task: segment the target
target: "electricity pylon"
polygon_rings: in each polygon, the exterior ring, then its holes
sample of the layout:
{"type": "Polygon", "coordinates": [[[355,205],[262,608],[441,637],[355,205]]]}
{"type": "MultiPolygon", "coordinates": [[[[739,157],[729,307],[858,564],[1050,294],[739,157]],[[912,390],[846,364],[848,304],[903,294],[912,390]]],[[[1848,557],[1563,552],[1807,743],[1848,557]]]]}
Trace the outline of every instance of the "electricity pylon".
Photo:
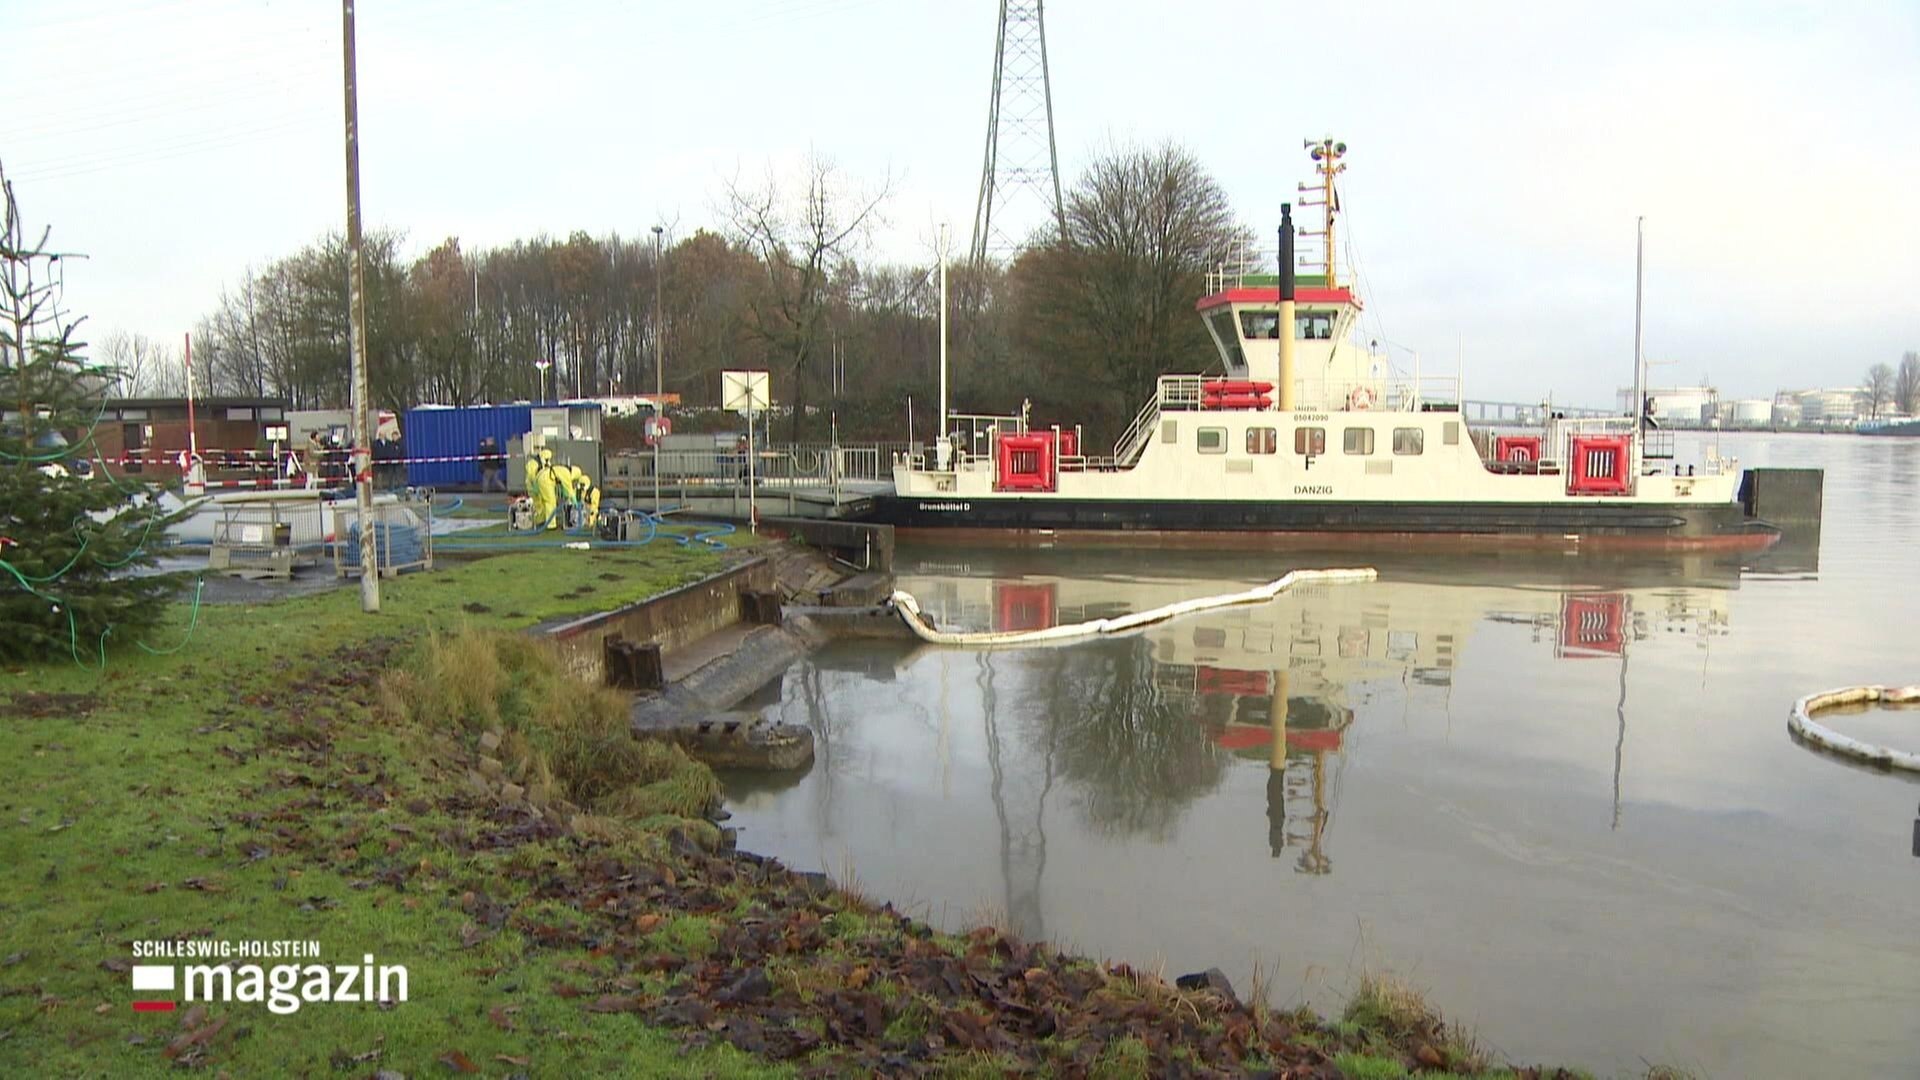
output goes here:
{"type": "Polygon", "coordinates": [[[1064,231],[1064,214],[1055,144],[1042,0],[1001,0],[984,160],[969,259],[975,265],[1010,256],[1027,246],[1035,231],[1045,227],[1064,231]],[[1038,218],[1038,209],[1044,206],[1051,220],[1038,218]]]}

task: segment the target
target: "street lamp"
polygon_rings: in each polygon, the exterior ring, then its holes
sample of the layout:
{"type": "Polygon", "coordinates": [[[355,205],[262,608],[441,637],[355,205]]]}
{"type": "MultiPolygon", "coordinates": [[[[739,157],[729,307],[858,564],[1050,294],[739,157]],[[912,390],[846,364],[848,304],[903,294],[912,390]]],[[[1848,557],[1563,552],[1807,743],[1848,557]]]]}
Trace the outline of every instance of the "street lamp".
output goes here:
{"type": "Polygon", "coordinates": [[[552,364],[550,360],[542,358],[535,361],[534,365],[538,371],[538,381],[539,403],[544,403],[546,399],[545,382],[545,373],[552,364]]]}
{"type": "Polygon", "coordinates": [[[660,454],[659,435],[664,414],[663,382],[664,328],[662,317],[661,288],[662,278],[662,246],[663,226],[657,224],[651,228],[654,238],[654,266],[655,288],[654,322],[656,382],[653,463],[654,500],[656,516],[661,508],[660,485],[660,454]]]}

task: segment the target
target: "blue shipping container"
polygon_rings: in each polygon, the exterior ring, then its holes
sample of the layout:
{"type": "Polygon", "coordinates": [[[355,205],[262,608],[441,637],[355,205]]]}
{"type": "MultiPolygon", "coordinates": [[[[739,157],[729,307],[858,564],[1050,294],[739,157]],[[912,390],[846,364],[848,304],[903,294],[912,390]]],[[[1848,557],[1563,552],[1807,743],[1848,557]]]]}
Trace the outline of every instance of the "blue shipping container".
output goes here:
{"type": "Polygon", "coordinates": [[[414,408],[406,412],[403,434],[407,458],[465,458],[457,461],[408,461],[407,484],[415,486],[481,486],[480,465],[475,459],[482,439],[491,434],[504,454],[511,439],[531,433],[532,425],[532,405],[503,405],[454,408],[414,408]]]}

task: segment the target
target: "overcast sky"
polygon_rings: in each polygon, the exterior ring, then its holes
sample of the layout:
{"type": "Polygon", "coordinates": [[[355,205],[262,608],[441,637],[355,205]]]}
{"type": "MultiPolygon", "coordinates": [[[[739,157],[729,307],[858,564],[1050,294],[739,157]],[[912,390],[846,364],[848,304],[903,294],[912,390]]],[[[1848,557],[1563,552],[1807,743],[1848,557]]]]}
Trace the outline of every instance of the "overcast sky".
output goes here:
{"type": "MultiPolygon", "coordinates": [[[[1368,307],[1364,333],[1421,352],[1429,372],[1450,368],[1464,346],[1467,397],[1607,404],[1632,372],[1634,217],[1647,216],[1647,347],[1657,385],[1713,380],[1728,396],[1770,395],[1777,387],[1856,384],[1867,367],[1920,347],[1920,3],[1284,3],[1055,0],[1046,11],[1062,182],[1107,146],[1175,141],[1189,148],[1225,187],[1246,223],[1270,238],[1282,202],[1310,172],[1301,137],[1333,134],[1349,144],[1345,221],[1368,307]]],[[[875,255],[925,262],[938,221],[949,220],[964,250],[979,184],[997,7],[991,0],[750,0],[703,4],[509,0],[361,0],[358,17],[363,202],[369,224],[404,229],[413,255],[452,234],[470,248],[577,230],[639,235],[660,221],[678,237],[717,223],[722,184],[785,169],[815,150],[860,185],[895,179],[875,255]]],[[[56,247],[89,255],[68,271],[68,301],[96,339],[122,328],[176,341],[245,270],[290,253],[344,222],[339,5],[325,0],[0,0],[11,71],[0,153],[29,220],[54,226],[56,247]]]]}

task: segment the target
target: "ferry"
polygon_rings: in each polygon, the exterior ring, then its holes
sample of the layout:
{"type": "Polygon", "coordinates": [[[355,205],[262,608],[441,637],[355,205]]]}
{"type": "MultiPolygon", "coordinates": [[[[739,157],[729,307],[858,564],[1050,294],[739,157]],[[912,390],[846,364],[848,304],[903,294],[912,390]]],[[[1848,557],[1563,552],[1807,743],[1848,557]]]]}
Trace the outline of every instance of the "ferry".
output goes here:
{"type": "Polygon", "coordinates": [[[1886,436],[1920,436],[1920,418],[1910,418],[1892,417],[1859,421],[1855,429],[1858,434],[1886,436]]]}
{"type": "Polygon", "coordinates": [[[1301,189],[1323,212],[1321,274],[1298,273],[1291,205],[1283,207],[1277,274],[1242,269],[1211,274],[1197,309],[1219,354],[1211,374],[1167,374],[1109,452],[1085,447],[1078,428],[1034,426],[1028,414],[946,416],[932,452],[896,455],[890,492],[875,496],[870,517],[923,538],[976,541],[1272,544],[1295,541],[1428,539],[1586,546],[1759,549],[1775,541],[1779,531],[1746,515],[1737,499],[1742,476],[1737,461],[1712,456],[1702,465],[1677,464],[1670,432],[1651,428],[1641,416],[1572,417],[1546,410],[1537,429],[1469,430],[1454,378],[1406,378],[1357,334],[1363,301],[1338,273],[1334,236],[1344,142],[1310,142],[1318,181],[1301,189]]]}

